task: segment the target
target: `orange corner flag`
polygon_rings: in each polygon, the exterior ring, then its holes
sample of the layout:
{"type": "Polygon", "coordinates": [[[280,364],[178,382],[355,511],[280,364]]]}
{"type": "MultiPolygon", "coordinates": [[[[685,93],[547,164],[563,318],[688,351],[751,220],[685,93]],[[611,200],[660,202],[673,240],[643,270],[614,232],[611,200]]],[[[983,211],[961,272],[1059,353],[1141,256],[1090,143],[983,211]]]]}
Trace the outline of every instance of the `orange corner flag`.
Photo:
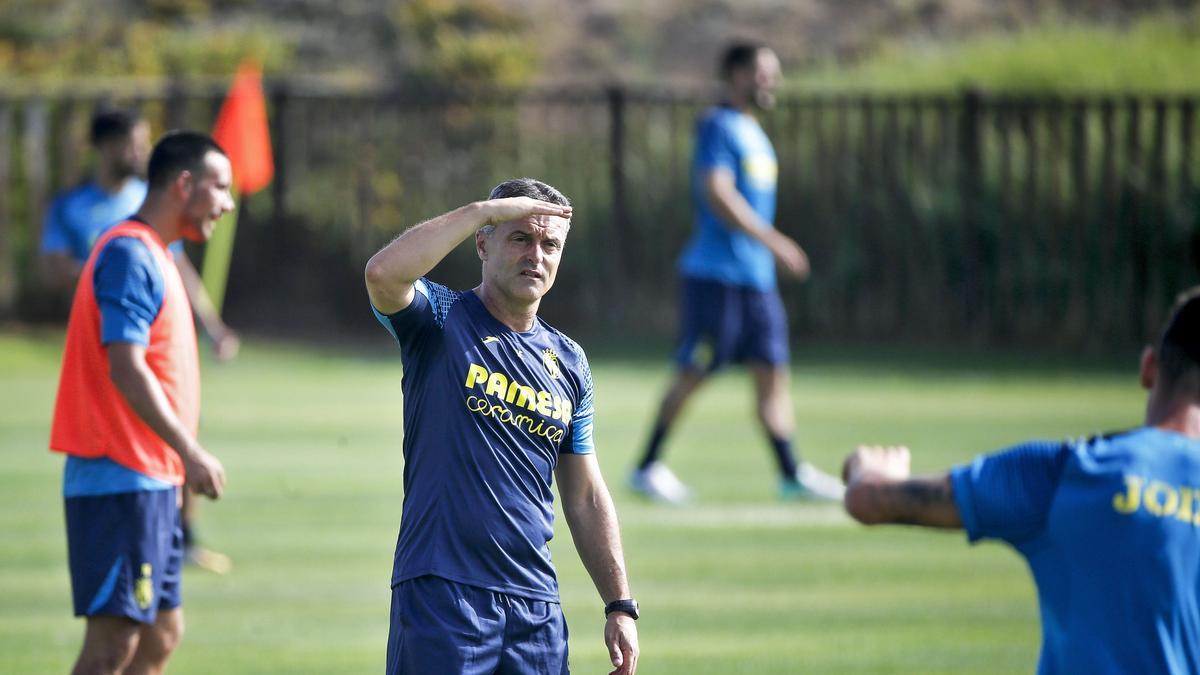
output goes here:
{"type": "Polygon", "coordinates": [[[265,101],[261,83],[261,68],[256,64],[246,61],[239,66],[231,87],[216,119],[212,136],[226,152],[231,162],[234,176],[234,186],[241,195],[247,196],[262,189],[272,180],[274,172],[265,101]]]}

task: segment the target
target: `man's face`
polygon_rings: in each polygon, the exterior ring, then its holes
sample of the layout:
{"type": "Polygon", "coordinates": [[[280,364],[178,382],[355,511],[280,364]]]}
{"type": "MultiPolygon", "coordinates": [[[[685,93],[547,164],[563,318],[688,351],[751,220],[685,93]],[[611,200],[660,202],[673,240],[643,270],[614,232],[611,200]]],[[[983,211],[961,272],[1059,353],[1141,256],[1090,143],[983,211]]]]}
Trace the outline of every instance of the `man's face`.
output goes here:
{"type": "Polygon", "coordinates": [[[111,167],[114,174],[121,177],[145,176],[151,147],[150,125],[144,121],[139,121],[127,136],[111,139],[102,144],[98,149],[100,160],[106,163],[111,167]]]}
{"type": "Polygon", "coordinates": [[[748,66],[735,70],[731,75],[731,83],[735,91],[760,110],[768,110],[775,105],[775,94],[782,76],[779,59],[772,50],[764,48],[758,50],[754,61],[748,66]]]}
{"type": "Polygon", "coordinates": [[[222,154],[210,151],[205,157],[202,169],[195,175],[191,175],[188,187],[185,194],[183,237],[189,240],[200,242],[209,240],[214,232],[217,220],[226,213],[233,210],[234,202],[231,194],[232,176],[230,161],[222,154]]]}
{"type": "Polygon", "coordinates": [[[501,294],[511,299],[530,303],[538,301],[553,286],[569,226],[569,220],[556,216],[531,216],[526,218],[498,224],[490,235],[479,232],[476,238],[477,250],[483,261],[483,281],[501,294]]]}

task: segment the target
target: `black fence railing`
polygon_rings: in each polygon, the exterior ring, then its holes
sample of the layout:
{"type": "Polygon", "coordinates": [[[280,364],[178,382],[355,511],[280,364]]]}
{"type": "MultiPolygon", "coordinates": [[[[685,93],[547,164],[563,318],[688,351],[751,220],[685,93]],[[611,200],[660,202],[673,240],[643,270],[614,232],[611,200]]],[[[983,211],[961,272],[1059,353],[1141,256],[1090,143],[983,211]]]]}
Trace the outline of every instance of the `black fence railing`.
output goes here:
{"type": "MultiPolygon", "coordinates": [[[[1200,191],[1195,125],[1199,97],[1107,95],[1060,97],[997,96],[968,92],[933,96],[786,96],[762,119],[780,158],[778,226],[801,242],[812,258],[813,277],[806,285],[783,284],[798,337],[1110,350],[1147,339],[1174,293],[1198,279],[1196,260],[1200,191]]],[[[549,320],[581,336],[666,339],[675,329],[675,258],[691,230],[689,171],[694,119],[711,98],[706,91],[653,91],[620,87],[464,97],[385,90],[351,91],[280,80],[268,84],[277,176],[271,188],[244,201],[227,300],[232,322],[255,330],[374,331],[361,288],[361,265],[374,250],[408,225],[481,196],[497,181],[513,175],[536,175],[562,188],[576,203],[576,216],[559,284],[544,310],[549,320]]],[[[40,314],[34,260],[41,216],[50,195],[84,175],[86,118],[101,101],[140,107],[156,127],[210,127],[223,92],[220,82],[112,87],[68,95],[0,95],[0,316],[26,318],[40,314]]],[[[436,278],[464,288],[477,282],[477,260],[465,245],[437,270],[436,278]]]]}

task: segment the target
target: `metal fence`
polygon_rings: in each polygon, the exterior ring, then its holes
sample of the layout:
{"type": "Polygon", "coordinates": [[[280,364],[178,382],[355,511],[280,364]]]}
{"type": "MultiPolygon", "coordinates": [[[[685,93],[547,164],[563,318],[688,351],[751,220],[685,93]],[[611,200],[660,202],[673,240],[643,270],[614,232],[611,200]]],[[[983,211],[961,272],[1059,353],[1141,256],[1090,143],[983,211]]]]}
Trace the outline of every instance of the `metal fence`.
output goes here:
{"type": "MultiPolygon", "coordinates": [[[[807,248],[814,268],[809,283],[782,285],[796,334],[803,338],[1111,350],[1148,338],[1174,293],[1197,280],[1198,174],[1195,132],[1197,97],[1102,95],[1055,98],[987,95],[969,92],[932,96],[786,96],[762,119],[780,158],[778,226],[807,248]]],[[[668,339],[674,331],[676,285],[674,262],[691,229],[689,168],[694,118],[711,99],[709,92],[606,88],[459,97],[392,90],[350,91],[277,80],[268,86],[277,175],[271,188],[244,201],[227,300],[232,322],[252,329],[318,332],[373,330],[361,285],[361,265],[372,252],[406,226],[482,196],[503,177],[533,174],[563,189],[576,203],[576,216],[558,285],[543,309],[549,321],[581,336],[668,339]]],[[[41,212],[52,192],[81,179],[87,116],[100,101],[141,107],[155,126],[209,128],[223,92],[220,83],[177,83],[154,87],[93,87],[93,93],[0,98],[0,316],[36,315],[33,265],[41,212]]],[[[434,277],[462,288],[478,282],[477,260],[465,245],[437,270],[434,277]]]]}

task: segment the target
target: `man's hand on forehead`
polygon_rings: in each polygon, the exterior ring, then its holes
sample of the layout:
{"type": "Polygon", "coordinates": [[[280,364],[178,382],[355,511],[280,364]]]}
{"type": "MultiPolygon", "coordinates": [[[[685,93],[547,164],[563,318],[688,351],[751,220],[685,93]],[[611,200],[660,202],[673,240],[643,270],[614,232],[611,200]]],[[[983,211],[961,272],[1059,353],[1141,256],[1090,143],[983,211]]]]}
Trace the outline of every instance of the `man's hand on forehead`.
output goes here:
{"type": "Polygon", "coordinates": [[[488,200],[476,203],[483,211],[483,218],[484,224],[496,224],[513,221],[547,217],[569,219],[572,214],[571,206],[564,206],[525,197],[516,197],[500,199],[488,200]]]}

